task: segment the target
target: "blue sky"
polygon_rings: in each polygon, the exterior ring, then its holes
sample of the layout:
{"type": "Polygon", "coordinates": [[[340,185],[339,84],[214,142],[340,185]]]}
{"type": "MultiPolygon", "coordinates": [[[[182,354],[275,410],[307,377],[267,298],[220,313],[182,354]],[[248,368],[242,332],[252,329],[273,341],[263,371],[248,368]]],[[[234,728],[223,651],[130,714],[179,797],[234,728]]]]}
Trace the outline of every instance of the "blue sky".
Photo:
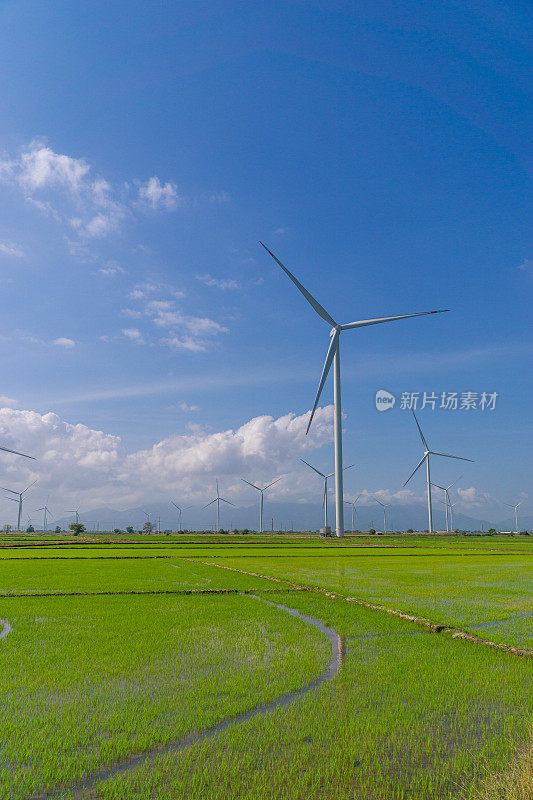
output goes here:
{"type": "MultiPolygon", "coordinates": [[[[237,502],[245,496],[237,485],[242,471],[255,480],[286,474],[279,499],[305,499],[315,486],[295,462],[299,454],[331,469],[332,452],[327,427],[306,445],[300,429],[312,402],[329,339],[329,330],[257,243],[262,238],[339,321],[444,308],[451,313],[345,333],[342,344],[346,458],[359,464],[346,488],[395,496],[420,454],[412,420],[400,407],[379,415],[374,404],[375,391],[499,392],[495,411],[420,411],[423,427],[434,447],[474,458],[461,482],[464,511],[482,516],[486,507],[521,498],[530,514],[531,348],[530,325],[533,256],[529,220],[531,13],[526,3],[350,3],[336,2],[90,3],[52,2],[3,2],[0,7],[0,105],[0,274],[4,303],[0,326],[4,440],[39,454],[38,468],[5,460],[6,478],[14,484],[37,475],[42,497],[54,489],[66,504],[103,501],[121,508],[159,490],[160,469],[166,470],[161,498],[172,489],[195,502],[218,475],[237,502]],[[258,438],[233,434],[231,458],[219,442],[262,414],[275,420],[258,438]],[[149,452],[155,461],[137,487],[124,463],[149,452]],[[184,447],[192,459],[184,473],[184,447]],[[167,447],[167,461],[155,458],[167,447]]],[[[450,482],[458,475],[454,463],[445,463],[434,478],[450,482]]],[[[322,404],[331,403],[332,387],[328,382],[322,404]]],[[[412,485],[417,498],[423,491],[422,477],[412,485]]]]}

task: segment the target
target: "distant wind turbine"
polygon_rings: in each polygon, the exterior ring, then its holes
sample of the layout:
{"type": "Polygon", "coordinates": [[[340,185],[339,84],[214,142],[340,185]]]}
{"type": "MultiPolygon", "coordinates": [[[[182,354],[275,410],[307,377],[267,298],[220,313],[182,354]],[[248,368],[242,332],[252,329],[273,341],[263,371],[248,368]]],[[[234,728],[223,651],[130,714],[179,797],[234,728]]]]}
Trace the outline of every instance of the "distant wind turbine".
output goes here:
{"type": "Polygon", "coordinates": [[[515,505],[507,504],[509,503],[503,503],[508,507],[514,509],[515,515],[515,519],[516,533],[518,533],[518,523],[517,508],[521,505],[523,501],[521,501],[515,505]]]}
{"type": "Polygon", "coordinates": [[[0,487],[4,490],[16,495],[18,499],[13,498],[9,497],[8,499],[14,502],[18,503],[18,515],[17,530],[20,531],[21,529],[22,512],[23,504],[23,495],[38,481],[36,480],[30,484],[21,492],[17,492],[13,490],[4,487],[0,487]]]}
{"type": "MultiPolygon", "coordinates": [[[[324,491],[323,500],[325,520],[325,528],[328,529],[328,514],[327,491],[327,483],[328,479],[334,476],[336,472],[333,472],[327,475],[324,474],[305,460],[301,458],[299,459],[316,473],[323,478],[324,482],[324,491]]],[[[346,471],[356,465],[352,464],[343,468],[345,472],[346,471]]],[[[344,528],[343,531],[344,534],[344,528]]]]}
{"type": "Polygon", "coordinates": [[[344,502],[352,507],[351,522],[351,529],[352,535],[354,532],[354,524],[355,510],[357,502],[361,496],[362,495],[358,495],[358,497],[353,501],[345,500],[344,502]]]}
{"type": "Polygon", "coordinates": [[[374,497],[374,499],[378,504],[382,506],[383,509],[384,529],[383,531],[385,535],[387,533],[386,516],[386,509],[392,505],[389,503],[385,504],[381,502],[378,498],[374,497]]]}
{"type": "Polygon", "coordinates": [[[47,515],[52,513],[51,512],[49,508],[48,509],[46,502],[43,507],[34,510],[35,512],[39,511],[43,511],[44,513],[44,519],[43,530],[47,532],[47,523],[48,519],[47,515]]]}
{"type": "Polygon", "coordinates": [[[74,513],[75,515],[75,520],[77,525],[79,522],[79,507],[75,510],[67,510],[66,514],[67,513],[74,513]]]}
{"type": "Polygon", "coordinates": [[[215,503],[216,503],[217,507],[217,533],[220,529],[220,502],[226,503],[234,507],[234,504],[221,497],[219,493],[219,485],[217,479],[216,484],[216,490],[217,494],[215,498],[204,506],[204,509],[215,503]]]}
{"type": "Polygon", "coordinates": [[[451,484],[446,487],[441,486],[437,484],[432,484],[437,488],[443,490],[445,494],[446,518],[446,529],[447,533],[450,532],[449,523],[449,518],[448,509],[450,505],[451,529],[453,532],[453,517],[452,506],[449,494],[449,490],[461,479],[462,475],[451,484]]]}
{"type": "Polygon", "coordinates": [[[428,527],[429,533],[433,533],[432,504],[431,482],[430,473],[430,461],[429,456],[434,455],[472,462],[473,464],[473,460],[465,458],[430,450],[417,419],[413,409],[412,411],[424,448],[424,454],[420,461],[407,480],[404,484],[405,487],[423,463],[426,461],[427,485],[427,490],[428,512],[429,523],[428,527]]]}
{"type": "Polygon", "coordinates": [[[263,533],[263,495],[266,490],[282,479],[280,477],[270,483],[266,486],[262,488],[250,482],[243,478],[241,480],[253,488],[260,492],[259,511],[259,533],[263,533]]]}
{"type": "Polygon", "coordinates": [[[178,530],[182,531],[182,512],[191,508],[193,507],[191,506],[190,506],[182,508],[173,501],[171,499],[170,503],[177,509],[179,513],[178,522],[178,530]]]}
{"type": "Polygon", "coordinates": [[[442,312],[440,311],[422,312],[389,317],[369,319],[339,325],[332,317],[315,299],[294,276],[264,244],[259,242],[278,264],[304,296],[320,317],[332,326],[330,333],[331,340],[307,428],[308,433],[325,382],[332,364],[334,368],[334,435],[335,457],[335,491],[336,513],[336,535],[342,538],[344,531],[343,482],[342,447],[341,381],[340,374],[340,335],[342,331],[398,320],[442,312]]]}

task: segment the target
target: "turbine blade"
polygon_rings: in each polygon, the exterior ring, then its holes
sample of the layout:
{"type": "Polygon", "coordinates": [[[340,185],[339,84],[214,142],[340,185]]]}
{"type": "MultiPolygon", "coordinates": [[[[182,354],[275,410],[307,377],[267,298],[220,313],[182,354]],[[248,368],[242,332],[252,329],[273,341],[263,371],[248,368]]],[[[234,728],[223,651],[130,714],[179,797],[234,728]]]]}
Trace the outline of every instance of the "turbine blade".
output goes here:
{"type": "Polygon", "coordinates": [[[216,498],[210,502],[203,507],[203,509],[204,509],[216,502],[220,498],[216,498]]]}
{"type": "Polygon", "coordinates": [[[420,435],[421,439],[426,450],[429,450],[429,448],[426,441],[413,409],[411,409],[414,418],[420,435]]]}
{"type": "Polygon", "coordinates": [[[25,490],[23,490],[22,494],[23,494],[36,483],[38,479],[37,479],[31,483],[27,486],[25,490]]]}
{"type": "Polygon", "coordinates": [[[267,251],[283,270],[304,296],[319,315],[323,319],[331,325],[335,327],[336,323],[329,314],[295,277],[261,241],[260,243],[263,247],[267,251]]]}
{"type": "Polygon", "coordinates": [[[460,475],[453,483],[448,486],[446,490],[448,490],[454,486],[463,476],[464,475],[460,475]]]}
{"type": "Polygon", "coordinates": [[[17,451],[3,447],[0,447],[0,450],[6,452],[18,455],[34,460],[36,460],[35,457],[30,456],[26,454],[21,453],[17,451]]]}
{"type": "Polygon", "coordinates": [[[304,463],[314,471],[320,476],[323,478],[329,477],[331,476],[326,476],[310,464],[302,458],[298,459],[300,460],[304,463]]]}
{"type": "Polygon", "coordinates": [[[231,503],[233,502],[228,501],[225,499],[221,497],[219,499],[223,502],[224,502],[230,505],[235,507],[235,504],[231,503]]]}
{"type": "Polygon", "coordinates": [[[241,480],[252,487],[259,491],[261,491],[261,489],[245,479],[242,478],[241,480]]]}
{"type": "Polygon", "coordinates": [[[420,461],[407,480],[405,481],[404,486],[408,483],[423,463],[425,460],[427,456],[425,454],[420,461]]]}
{"type": "Polygon", "coordinates": [[[11,490],[5,487],[0,487],[0,489],[10,492],[14,494],[19,494],[13,490],[11,490]]]}
{"type": "Polygon", "coordinates": [[[323,387],[331,366],[334,357],[337,350],[339,339],[339,333],[337,329],[331,339],[318,388],[308,424],[306,432],[306,436],[309,431],[320,397],[323,387]]]}
{"type": "Polygon", "coordinates": [[[272,486],[278,482],[283,478],[281,477],[279,477],[279,478],[273,481],[265,487],[264,487],[263,491],[264,491],[272,486]]]}
{"type": "Polygon", "coordinates": [[[388,317],[356,321],[351,323],[344,324],[340,326],[341,330],[346,330],[393,321],[426,315],[440,313],[444,313],[450,311],[447,309],[445,310],[440,310],[410,314],[388,317]]]}
{"type": "Polygon", "coordinates": [[[454,458],[454,459],[467,461],[475,464],[474,460],[449,454],[442,453],[434,451],[429,451],[431,454],[440,456],[454,458]]]}
{"type": "Polygon", "coordinates": [[[343,468],[343,471],[345,471],[356,466],[355,464],[351,464],[343,468]]]}
{"type": "Polygon", "coordinates": [[[447,490],[446,488],[437,484],[433,482],[431,482],[431,485],[442,490],[446,492],[447,490]]]}

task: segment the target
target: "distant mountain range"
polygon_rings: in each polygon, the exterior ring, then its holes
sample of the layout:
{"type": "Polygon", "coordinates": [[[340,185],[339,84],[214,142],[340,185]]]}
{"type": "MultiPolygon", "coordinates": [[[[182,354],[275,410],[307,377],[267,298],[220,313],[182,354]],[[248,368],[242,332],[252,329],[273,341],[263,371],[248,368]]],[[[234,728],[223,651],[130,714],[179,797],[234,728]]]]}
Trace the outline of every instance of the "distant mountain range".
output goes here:
{"type": "MultiPolygon", "coordinates": [[[[179,513],[168,504],[147,504],[140,508],[133,508],[122,511],[103,507],[80,512],[80,519],[88,530],[112,530],[116,528],[123,530],[130,525],[139,531],[147,520],[145,512],[149,514],[151,523],[160,524],[161,530],[177,530],[179,513]]],[[[323,511],[321,505],[309,503],[272,503],[265,504],[264,517],[264,529],[270,530],[273,522],[274,530],[316,530],[323,525],[323,511]]],[[[393,505],[387,512],[387,530],[427,530],[427,509],[421,504],[393,505]]],[[[237,508],[221,507],[220,524],[223,529],[245,528],[258,530],[258,505],[237,508]]],[[[514,518],[499,519],[477,518],[454,512],[454,527],[463,530],[487,530],[492,527],[498,530],[510,531],[514,529],[514,518]]],[[[208,510],[192,508],[183,513],[182,528],[192,530],[208,530],[216,528],[216,510],[214,505],[208,510]]],[[[362,506],[357,511],[355,530],[367,530],[372,527],[383,531],[383,513],[380,507],[362,506]]],[[[444,511],[437,505],[434,509],[434,528],[441,530],[445,529],[444,511]]],[[[50,522],[49,528],[59,525],[64,529],[75,520],[72,514],[50,522]]],[[[519,521],[519,528],[531,531],[533,527],[533,516],[523,516],[519,521]]],[[[351,530],[351,509],[347,506],[345,512],[345,528],[351,530]]],[[[334,527],[335,511],[333,501],[329,510],[329,524],[334,527]]],[[[34,517],[34,526],[38,520],[34,517]]]]}

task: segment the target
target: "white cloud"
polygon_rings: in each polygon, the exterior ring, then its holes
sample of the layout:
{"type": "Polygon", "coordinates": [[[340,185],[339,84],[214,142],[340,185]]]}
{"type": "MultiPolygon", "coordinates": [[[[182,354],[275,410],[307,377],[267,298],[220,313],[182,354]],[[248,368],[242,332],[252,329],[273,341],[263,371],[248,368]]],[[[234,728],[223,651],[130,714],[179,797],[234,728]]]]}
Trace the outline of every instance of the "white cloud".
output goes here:
{"type": "Polygon", "coordinates": [[[182,411],[187,412],[194,412],[199,410],[199,406],[191,404],[187,404],[186,402],[182,402],[178,404],[178,406],[182,411]]]}
{"type": "Polygon", "coordinates": [[[296,455],[331,440],[333,409],[329,407],[317,409],[314,425],[309,435],[305,434],[308,415],[287,414],[276,419],[270,416],[256,417],[238,428],[212,433],[198,427],[188,434],[170,437],[159,442],[149,449],[126,454],[119,437],[91,429],[81,424],[73,425],[63,421],[55,413],[41,415],[31,411],[19,411],[7,408],[0,409],[0,441],[3,445],[35,456],[37,461],[31,462],[11,456],[2,457],[3,474],[7,485],[17,485],[37,478],[39,490],[43,493],[53,490],[58,507],[74,507],[65,504],[74,501],[83,508],[93,505],[111,504],[116,507],[167,497],[169,491],[179,491],[180,495],[191,502],[204,500],[205,478],[213,480],[218,477],[234,481],[236,486],[234,497],[245,491],[239,484],[243,473],[269,478],[290,467],[296,455]]]}
{"type": "Polygon", "coordinates": [[[75,341],[69,338],[63,337],[59,337],[52,341],[52,344],[59,347],[70,349],[75,347],[75,341]]]}
{"type": "Polygon", "coordinates": [[[28,148],[22,152],[20,160],[16,165],[16,180],[26,189],[30,191],[48,186],[59,186],[71,192],[79,192],[91,167],[82,159],[78,159],[56,153],[50,148],[36,140],[31,142],[28,148]]]}
{"type": "Polygon", "coordinates": [[[197,279],[209,287],[217,288],[223,290],[235,289],[240,289],[240,284],[235,279],[222,279],[216,278],[207,273],[203,275],[196,275],[197,279]]]}
{"type": "Polygon", "coordinates": [[[106,266],[98,269],[97,273],[103,277],[114,277],[117,275],[126,273],[126,270],[120,266],[116,264],[109,264],[106,266]]]}
{"type": "Polygon", "coordinates": [[[25,253],[22,248],[17,245],[5,243],[0,243],[0,253],[13,258],[25,258],[25,253]]]}
{"type": "Polygon", "coordinates": [[[153,176],[144,184],[139,184],[139,199],[154,209],[160,209],[171,210],[175,208],[184,201],[178,194],[177,187],[174,183],[167,182],[163,185],[157,176],[153,176]]]}
{"type": "Polygon", "coordinates": [[[139,329],[135,328],[128,328],[122,330],[123,335],[128,339],[133,342],[137,344],[144,344],[144,340],[139,329]]]}
{"type": "Polygon", "coordinates": [[[490,493],[482,491],[474,487],[470,487],[466,489],[457,488],[457,493],[459,496],[459,500],[462,506],[472,509],[489,504],[494,504],[494,499],[490,493]]]}

